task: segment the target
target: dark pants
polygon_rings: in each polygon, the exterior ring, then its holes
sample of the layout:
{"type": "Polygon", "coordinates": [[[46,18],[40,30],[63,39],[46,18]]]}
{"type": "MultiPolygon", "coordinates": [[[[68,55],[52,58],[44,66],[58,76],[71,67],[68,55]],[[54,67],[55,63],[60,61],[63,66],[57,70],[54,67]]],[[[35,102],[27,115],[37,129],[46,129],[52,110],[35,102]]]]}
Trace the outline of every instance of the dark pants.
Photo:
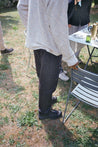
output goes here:
{"type": "MultiPolygon", "coordinates": [[[[62,61],[60,63],[60,68],[59,66],[60,71],[59,74],[63,72],[62,61]]],[[[61,55],[61,57],[62,57],[62,56],[61,55]]]]}
{"type": "Polygon", "coordinates": [[[51,107],[52,93],[56,90],[60,69],[59,70],[61,60],[61,56],[56,56],[42,49],[38,49],[40,50],[35,50],[34,52],[36,67],[37,74],[39,78],[39,109],[41,112],[45,112],[51,107]]]}

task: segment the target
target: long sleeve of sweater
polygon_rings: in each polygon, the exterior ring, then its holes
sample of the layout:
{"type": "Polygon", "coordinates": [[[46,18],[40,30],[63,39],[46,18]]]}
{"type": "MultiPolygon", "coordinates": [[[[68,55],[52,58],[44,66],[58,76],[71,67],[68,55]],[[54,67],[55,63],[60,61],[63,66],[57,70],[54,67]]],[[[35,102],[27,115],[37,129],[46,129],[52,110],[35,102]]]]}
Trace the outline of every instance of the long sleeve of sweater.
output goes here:
{"type": "Polygon", "coordinates": [[[28,6],[29,0],[19,0],[17,7],[18,11],[20,15],[20,17],[22,21],[23,25],[24,23],[25,28],[27,28],[28,18],[28,6]]]}
{"type": "Polygon", "coordinates": [[[67,8],[68,2],[65,0],[19,0],[18,5],[17,7],[22,21],[25,26],[27,30],[26,43],[25,42],[26,47],[34,50],[41,49],[43,49],[57,56],[62,55],[62,60],[66,62],[67,62],[68,66],[71,66],[76,64],[78,60],[77,59],[69,44],[68,35],[68,29],[67,12],[67,8]]]}
{"type": "Polygon", "coordinates": [[[67,3],[65,0],[61,1],[62,0],[58,0],[54,2],[50,2],[48,6],[48,9],[47,14],[49,18],[48,20],[49,20],[50,27],[51,33],[54,39],[55,43],[60,51],[61,51],[62,55],[62,60],[66,62],[67,62],[68,66],[71,66],[77,63],[78,61],[71,47],[70,46],[68,38],[68,26],[67,11],[67,7],[66,3],[67,3]]]}

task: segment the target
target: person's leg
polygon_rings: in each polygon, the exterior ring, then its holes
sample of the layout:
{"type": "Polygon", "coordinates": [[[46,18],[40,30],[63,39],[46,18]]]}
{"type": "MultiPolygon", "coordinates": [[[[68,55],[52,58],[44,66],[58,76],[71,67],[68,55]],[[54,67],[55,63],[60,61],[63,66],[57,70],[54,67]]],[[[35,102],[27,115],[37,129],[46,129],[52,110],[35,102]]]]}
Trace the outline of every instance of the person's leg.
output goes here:
{"type": "MultiPolygon", "coordinates": [[[[85,45],[78,43],[76,43],[72,41],[70,41],[70,45],[72,49],[75,53],[76,57],[80,58],[79,57],[79,55],[81,50],[85,45]]],[[[71,26],[71,28],[69,28],[69,35],[73,34],[74,33],[83,29],[87,28],[88,25],[83,25],[85,26],[71,26]]]]}
{"type": "MultiPolygon", "coordinates": [[[[78,26],[74,26],[72,25],[69,29],[69,35],[70,35],[78,31],[78,26]]],[[[77,51],[77,43],[73,42],[75,41],[70,41],[70,45],[72,49],[74,52],[75,54],[77,51]]]]}
{"type": "Polygon", "coordinates": [[[3,37],[3,33],[1,23],[0,21],[0,51],[5,49],[3,37]]]}
{"type": "Polygon", "coordinates": [[[41,64],[40,75],[39,80],[40,84],[39,91],[39,107],[42,112],[44,112],[49,108],[51,107],[51,102],[52,94],[55,90],[57,85],[59,72],[59,68],[61,59],[61,56],[56,56],[45,51],[43,51],[43,54],[41,56],[41,64]]]}
{"type": "MultiPolygon", "coordinates": [[[[79,63],[82,63],[81,59],[79,57],[80,52],[83,47],[84,47],[86,46],[80,43],[78,43],[77,46],[77,52],[76,50],[75,54],[78,59],[79,63]]],[[[89,26],[87,25],[83,25],[85,26],[80,26],[78,27],[78,31],[83,30],[81,29],[85,29],[89,26]]]]}
{"type": "Polygon", "coordinates": [[[38,78],[39,78],[40,74],[41,62],[41,58],[42,50],[40,49],[38,50],[34,50],[34,54],[35,60],[36,70],[38,78]]]}
{"type": "Polygon", "coordinates": [[[51,108],[52,94],[55,90],[57,85],[59,72],[59,68],[61,59],[61,56],[56,56],[47,52],[44,50],[36,50],[35,52],[34,50],[35,60],[36,64],[37,74],[39,78],[39,119],[44,119],[49,118],[54,119],[58,118],[62,116],[62,113],[60,111],[52,110],[51,108]]]}
{"type": "MultiPolygon", "coordinates": [[[[78,43],[77,46],[77,50],[75,54],[77,58],[78,57],[79,59],[79,55],[81,50],[85,45],[84,45],[80,43],[78,43]]],[[[87,25],[81,26],[79,26],[77,31],[79,31],[87,28],[88,27],[88,23],[87,25]]]]}
{"type": "Polygon", "coordinates": [[[1,54],[5,54],[10,53],[14,50],[13,48],[7,49],[5,46],[3,38],[3,33],[1,24],[1,20],[0,23],[0,48],[1,54]]]}
{"type": "MultiPolygon", "coordinates": [[[[35,50],[34,52],[35,60],[36,68],[38,79],[40,75],[41,63],[41,55],[42,55],[44,51],[40,49],[39,50],[35,50]]],[[[51,96],[51,104],[55,104],[57,101],[57,97],[53,96],[52,98],[51,96]]]]}
{"type": "Polygon", "coordinates": [[[62,61],[60,61],[60,65],[59,68],[61,74],[63,71],[62,65],[62,61]]]}
{"type": "Polygon", "coordinates": [[[69,79],[70,78],[66,75],[67,73],[67,71],[63,70],[62,63],[61,61],[60,64],[59,71],[60,69],[59,75],[59,79],[63,80],[64,81],[68,81],[69,79]]]}
{"type": "Polygon", "coordinates": [[[64,81],[68,81],[69,79],[70,78],[66,75],[67,71],[63,70],[63,72],[60,72],[59,75],[59,79],[60,79],[64,81]]]}
{"type": "Polygon", "coordinates": [[[69,79],[70,78],[66,75],[67,73],[67,71],[63,70],[62,64],[62,60],[60,63],[60,65],[59,70],[60,68],[59,79],[60,79],[64,81],[68,81],[69,79]]]}

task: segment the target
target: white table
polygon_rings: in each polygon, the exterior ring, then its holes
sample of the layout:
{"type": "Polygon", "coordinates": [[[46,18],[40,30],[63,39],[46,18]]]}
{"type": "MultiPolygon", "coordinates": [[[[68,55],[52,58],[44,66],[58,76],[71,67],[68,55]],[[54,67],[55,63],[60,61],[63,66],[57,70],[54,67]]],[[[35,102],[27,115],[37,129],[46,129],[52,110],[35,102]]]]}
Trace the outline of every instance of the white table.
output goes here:
{"type": "Polygon", "coordinates": [[[86,69],[90,59],[92,61],[90,62],[94,62],[92,60],[92,57],[98,57],[98,56],[94,56],[92,55],[95,49],[98,49],[98,40],[91,40],[91,42],[90,43],[86,42],[86,37],[87,35],[91,35],[89,31],[88,32],[88,28],[87,28],[85,29],[84,29],[75,33],[74,33],[71,35],[69,35],[69,40],[73,41],[77,43],[81,43],[82,44],[87,45],[89,56],[88,60],[84,68],[85,69],[86,69]],[[91,53],[89,47],[90,46],[92,46],[93,47],[91,53]]]}

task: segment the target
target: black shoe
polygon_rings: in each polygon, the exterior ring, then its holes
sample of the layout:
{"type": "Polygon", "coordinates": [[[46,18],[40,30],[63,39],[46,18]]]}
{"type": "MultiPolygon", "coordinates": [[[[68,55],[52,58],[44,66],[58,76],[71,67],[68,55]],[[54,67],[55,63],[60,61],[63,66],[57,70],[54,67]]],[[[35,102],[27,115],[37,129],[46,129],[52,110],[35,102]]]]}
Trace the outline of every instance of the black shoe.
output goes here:
{"type": "Polygon", "coordinates": [[[11,48],[9,49],[5,48],[4,50],[1,50],[1,54],[6,54],[10,53],[15,49],[11,48]]]}
{"type": "Polygon", "coordinates": [[[57,101],[57,97],[53,96],[52,99],[51,103],[52,105],[56,103],[57,101]]]}
{"type": "Polygon", "coordinates": [[[60,111],[55,110],[51,109],[48,110],[48,111],[44,113],[40,112],[39,113],[39,118],[40,120],[49,119],[57,119],[61,117],[62,117],[62,112],[60,111]]]}

